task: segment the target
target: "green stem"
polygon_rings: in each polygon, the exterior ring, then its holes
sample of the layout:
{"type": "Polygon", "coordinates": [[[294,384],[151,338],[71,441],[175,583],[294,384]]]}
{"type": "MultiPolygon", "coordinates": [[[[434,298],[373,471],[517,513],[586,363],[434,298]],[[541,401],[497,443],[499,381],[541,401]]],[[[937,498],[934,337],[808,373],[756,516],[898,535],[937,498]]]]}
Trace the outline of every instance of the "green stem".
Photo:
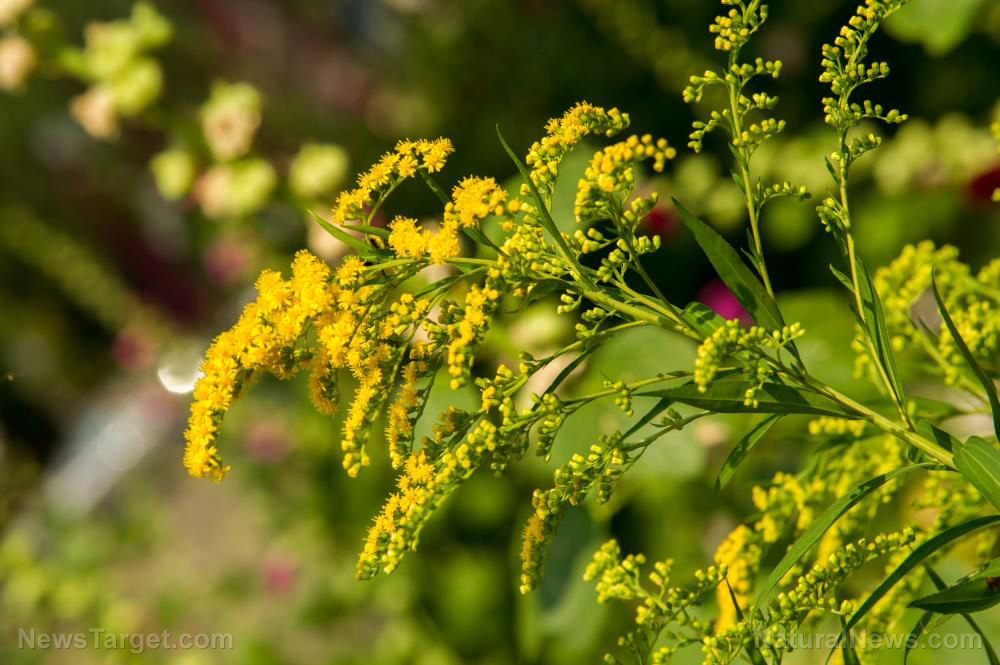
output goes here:
{"type": "Polygon", "coordinates": [[[807,375],[800,377],[805,380],[812,389],[826,395],[848,409],[863,417],[877,427],[890,434],[914,446],[948,467],[954,467],[953,455],[938,444],[920,435],[907,427],[892,421],[844,394],[831,387],[819,383],[807,375]]]}
{"type": "MultiPolygon", "coordinates": [[[[774,294],[763,256],[763,249],[759,229],[758,207],[751,183],[750,172],[750,152],[743,144],[732,147],[737,169],[741,177],[744,197],[746,203],[753,244],[752,250],[755,259],[754,263],[768,293],[774,298],[774,294]]],[[[731,118],[730,119],[732,141],[739,141],[742,134],[742,116],[739,110],[738,100],[745,82],[741,76],[738,81],[728,85],[731,118]]],[[[733,76],[732,71],[737,62],[739,49],[730,52],[728,74],[733,76]]],[[[758,3],[756,1],[749,4],[744,16],[752,12],[758,3]]]]}

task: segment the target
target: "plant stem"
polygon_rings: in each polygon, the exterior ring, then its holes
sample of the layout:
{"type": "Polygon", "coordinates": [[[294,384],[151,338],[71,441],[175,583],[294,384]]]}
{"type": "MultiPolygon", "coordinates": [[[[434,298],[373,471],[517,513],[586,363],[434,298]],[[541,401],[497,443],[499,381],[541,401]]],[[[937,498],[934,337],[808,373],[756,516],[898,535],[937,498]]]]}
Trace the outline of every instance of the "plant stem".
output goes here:
{"type": "MultiPolygon", "coordinates": [[[[743,193],[748,212],[748,216],[753,242],[754,263],[768,293],[774,298],[774,294],[763,256],[763,251],[759,228],[757,205],[750,178],[750,155],[748,150],[743,144],[736,146],[731,146],[735,159],[736,167],[740,174],[743,186],[743,193]]],[[[731,119],[731,136],[733,142],[739,141],[742,134],[741,114],[739,112],[738,99],[744,83],[741,76],[739,82],[728,85],[731,119]]],[[[731,52],[729,60],[729,69],[731,73],[737,60],[739,50],[731,52]]],[[[750,3],[752,8],[757,3],[750,3]]]]}

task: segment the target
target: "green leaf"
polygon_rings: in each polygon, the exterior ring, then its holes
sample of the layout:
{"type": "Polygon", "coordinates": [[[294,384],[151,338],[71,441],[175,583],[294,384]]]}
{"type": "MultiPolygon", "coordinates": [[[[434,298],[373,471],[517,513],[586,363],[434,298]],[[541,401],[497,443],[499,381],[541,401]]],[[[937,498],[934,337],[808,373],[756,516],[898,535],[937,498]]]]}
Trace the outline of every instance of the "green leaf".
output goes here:
{"type": "Polygon", "coordinates": [[[594,286],[593,282],[575,256],[558,229],[545,203],[525,166],[509,146],[503,137],[498,124],[496,130],[500,143],[519,171],[531,192],[542,221],[543,225],[556,242],[565,260],[569,262],[579,277],[590,286],[594,286]]]}
{"type": "Polygon", "coordinates": [[[943,589],[936,593],[919,598],[911,602],[908,606],[940,614],[957,614],[981,611],[992,607],[1000,602],[1000,590],[986,577],[962,582],[943,589]]]}
{"type": "Polygon", "coordinates": [[[916,432],[929,440],[936,442],[947,451],[951,452],[958,448],[961,444],[959,440],[934,425],[928,421],[924,420],[916,424],[916,432]]]}
{"type": "Polygon", "coordinates": [[[995,384],[978,363],[973,354],[958,331],[945,305],[937,284],[936,267],[932,272],[932,285],[933,293],[943,320],[957,347],[968,364],[986,391],[992,414],[996,436],[1000,439],[1000,401],[995,384]]]}
{"type": "Polygon", "coordinates": [[[979,437],[970,437],[966,442],[958,444],[955,453],[955,464],[960,473],[1000,512],[1000,453],[994,445],[979,437]]]}
{"type": "Polygon", "coordinates": [[[387,252],[381,251],[371,246],[362,240],[353,236],[337,226],[327,221],[313,211],[309,211],[313,218],[320,226],[334,237],[354,249],[360,256],[372,258],[387,254],[387,252]]]}
{"type": "Polygon", "coordinates": [[[698,333],[701,337],[707,337],[717,329],[723,325],[724,319],[717,313],[705,304],[698,302],[692,302],[685,307],[680,313],[680,317],[683,322],[698,333]]]}
{"type": "Polygon", "coordinates": [[[585,349],[580,353],[569,363],[561,370],[545,391],[544,394],[549,394],[555,391],[565,380],[576,369],[599,347],[595,344],[585,349]]]}
{"type": "Polygon", "coordinates": [[[661,413],[673,404],[673,400],[666,398],[662,398],[621,436],[621,440],[623,441],[649,423],[661,413]]]}
{"type": "MultiPolygon", "coordinates": [[[[980,637],[990,665],[1000,665],[1000,661],[995,650],[986,635],[969,614],[962,614],[963,617],[969,625],[980,637]]],[[[946,586],[943,580],[929,566],[925,565],[925,569],[929,577],[937,588],[943,590],[946,586]]]]}
{"type": "MultiPolygon", "coordinates": [[[[872,282],[871,277],[860,258],[856,258],[856,269],[861,300],[864,311],[864,327],[878,357],[878,361],[884,370],[897,403],[903,403],[904,396],[898,374],[885,321],[884,309],[880,298],[872,282]]],[[[863,314],[859,312],[859,317],[863,314]]]]}
{"type": "Polygon", "coordinates": [[[916,646],[920,636],[926,631],[930,621],[934,618],[934,613],[929,611],[922,614],[908,635],[905,642],[904,647],[903,665],[906,665],[909,653],[914,646],[916,646]]]}
{"type": "MultiPolygon", "coordinates": [[[[853,628],[878,601],[899,581],[909,572],[930,556],[942,548],[957,540],[1000,522],[1000,515],[975,518],[944,530],[919,545],[910,554],[893,572],[889,574],[852,615],[846,626],[847,630],[853,628]]],[[[914,466],[929,466],[928,464],[914,466]]],[[[915,467],[905,467],[911,469],[915,467]]]]}
{"type": "Polygon", "coordinates": [[[715,490],[716,502],[721,491],[731,479],[742,462],[752,449],[766,434],[777,421],[781,419],[781,414],[772,414],[758,423],[752,430],[745,435],[729,454],[722,466],[715,484],[715,490]]]}
{"type": "Polygon", "coordinates": [[[720,413],[764,413],[826,415],[844,418],[856,418],[855,414],[846,411],[835,402],[824,396],[782,384],[766,383],[756,392],[757,405],[746,405],[744,401],[746,390],[757,384],[742,380],[716,380],[703,393],[695,384],[686,384],[675,387],[642,392],[636,395],[665,397],[681,403],[720,413]]]}
{"type": "Polygon", "coordinates": [[[389,237],[391,232],[385,228],[368,225],[358,224],[360,225],[345,225],[345,229],[356,231],[369,235],[374,235],[386,239],[389,237]]]}
{"type": "Polygon", "coordinates": [[[850,278],[835,267],[831,264],[829,268],[834,275],[848,291],[853,291],[853,285],[850,278]]]}
{"type": "MultiPolygon", "coordinates": [[[[747,643],[745,649],[746,653],[752,665],[767,665],[766,661],[755,644],[753,640],[747,643]]],[[[729,583],[727,578],[723,578],[736,612],[737,618],[741,623],[743,620],[743,613],[736,596],[729,583]]]]}
{"type": "MultiPolygon", "coordinates": [[[[890,480],[920,469],[935,468],[935,464],[923,463],[899,468],[866,481],[839,498],[811,523],[776,566],[762,586],[755,603],[755,610],[766,605],[781,579],[819,540],[831,525],[859,502],[890,480]]],[[[854,626],[849,623],[846,630],[854,626]]]]}
{"type": "Polygon", "coordinates": [[[963,617],[969,625],[981,638],[984,650],[986,653],[989,665],[1000,665],[1000,657],[995,650],[986,634],[982,629],[969,614],[962,614],[963,617]]]}
{"type": "Polygon", "coordinates": [[[503,254],[502,249],[482,232],[478,227],[463,227],[462,232],[468,237],[476,243],[483,246],[488,247],[501,254],[503,254]]]}
{"type": "MultiPolygon", "coordinates": [[[[692,214],[676,199],[672,199],[677,210],[686,225],[722,280],[758,325],[771,330],[780,329],[785,325],[776,303],[760,281],[726,240],[707,224],[692,214]]],[[[793,346],[789,347],[797,354],[793,346]]]]}
{"type": "MultiPolygon", "coordinates": [[[[850,645],[848,641],[843,641],[841,644],[841,648],[844,665],[861,665],[860,660],[854,648],[850,645]]],[[[844,616],[839,616],[843,631],[846,632],[844,628],[845,624],[844,616]]]]}
{"type": "Polygon", "coordinates": [[[422,179],[427,186],[435,195],[443,205],[447,206],[449,202],[449,197],[431,175],[423,168],[417,170],[422,179]]]}

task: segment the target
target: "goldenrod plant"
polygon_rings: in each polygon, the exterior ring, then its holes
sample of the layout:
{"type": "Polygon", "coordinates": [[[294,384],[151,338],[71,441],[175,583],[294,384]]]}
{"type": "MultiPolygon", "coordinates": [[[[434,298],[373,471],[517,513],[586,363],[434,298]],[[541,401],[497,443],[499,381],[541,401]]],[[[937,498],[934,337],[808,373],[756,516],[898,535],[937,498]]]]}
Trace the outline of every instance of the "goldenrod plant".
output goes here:
{"type": "MultiPolygon", "coordinates": [[[[541,580],[549,547],[567,510],[588,500],[609,501],[620,478],[661,438],[713,414],[761,414],[719,469],[720,492],[776,423],[787,418],[817,445],[803,468],[778,474],[751,492],[756,511],[724,539],[711,561],[689,579],[674,583],[669,559],[644,570],[645,557],[610,541],[599,548],[585,575],[596,582],[598,601],[621,600],[635,608],[635,623],[606,662],[666,663],[683,647],[701,649],[704,663],[727,663],[744,656],[754,663],[778,663],[795,645],[794,635],[824,622],[842,633],[832,654],[846,663],[873,662],[878,650],[847,636],[906,630],[916,641],[935,615],[961,614],[980,635],[992,663],[997,657],[971,615],[998,602],[993,544],[1000,521],[1000,406],[995,381],[1000,371],[1000,259],[976,271],[958,261],[956,249],[924,243],[906,247],[894,263],[872,273],[857,249],[849,174],[853,165],[882,142],[873,126],[905,122],[906,114],[858,97],[860,87],[889,75],[889,65],[868,60],[870,37],[905,0],[866,0],[822,53],[823,115],[832,132],[826,165],[832,180],[816,211],[840,257],[831,278],[841,282],[856,321],[857,369],[878,394],[851,394],[816,377],[799,342],[824,334],[787,319],[776,297],[781,285],[770,275],[760,225],[763,206],[776,197],[807,198],[806,188],[787,182],[765,183],[753,172],[753,155],[785,125],[769,115],[778,98],[750,88],[756,77],[780,75],[780,61],[740,59],[744,48],[768,18],[768,7],[757,1],[723,0],[724,12],[710,27],[726,67],[692,77],[683,98],[696,103],[718,89],[723,105],[693,126],[689,146],[701,151],[710,133],[724,135],[746,211],[748,244],[742,254],[676,199],[672,206],[752,321],[726,320],[702,304],[670,302],[646,268],[660,247],[660,237],[642,234],[639,223],[657,203],[657,192],[637,187],[646,169],[662,172],[677,153],[665,138],[628,134],[629,114],[582,102],[550,122],[522,160],[497,132],[523,182],[508,189],[492,177],[468,176],[449,189],[438,182],[453,145],[446,139],[402,141],[339,195],[324,228],[355,251],[334,268],[303,250],[294,259],[289,277],[267,269],[257,279],[257,297],[207,351],[191,408],[183,462],[192,476],[221,481],[230,471],[220,451],[219,432],[226,411],[266,373],[284,379],[307,370],[314,405],[321,413],[343,412],[340,437],[344,470],[353,477],[371,463],[370,448],[383,439],[397,482],[371,527],[355,570],[362,580],[397,568],[437,508],[476,472],[501,473],[530,452],[548,461],[566,420],[597,400],[610,400],[634,421],[630,428],[604,435],[554,470],[551,486],[534,490],[532,513],[524,527],[519,589],[528,594],[541,580]],[[575,369],[611,338],[640,327],[660,328],[697,344],[694,363],[627,382],[608,376],[602,390],[580,395],[570,390],[575,369]],[[558,314],[574,319],[575,340],[541,358],[523,352],[516,367],[484,367],[476,355],[497,314],[552,297],[558,314]],[[576,188],[573,233],[555,223],[556,187],[566,155],[601,137],[615,141],[596,150],[576,188]],[[380,226],[375,219],[395,190],[408,179],[421,183],[442,203],[440,218],[430,223],[401,215],[380,226]],[[438,382],[478,388],[478,405],[425,415],[431,388],[438,382]],[[917,397],[906,386],[903,360],[930,372],[964,399],[917,397]],[[873,533],[876,512],[886,503],[909,504],[934,515],[873,533]],[[977,546],[962,549],[968,575],[951,587],[934,572],[935,561],[971,539],[977,546]],[[973,435],[948,428],[953,415],[991,413],[994,430],[973,435]],[[910,606],[926,612],[915,625],[901,625],[910,606]],[[417,439],[417,422],[434,418],[430,434],[417,439]],[[550,378],[522,400],[536,376],[550,378]],[[876,570],[873,584],[854,574],[876,570]]],[[[246,145],[211,146],[217,158],[238,158],[246,145]]],[[[215,101],[201,117],[209,125],[215,101]]]]}

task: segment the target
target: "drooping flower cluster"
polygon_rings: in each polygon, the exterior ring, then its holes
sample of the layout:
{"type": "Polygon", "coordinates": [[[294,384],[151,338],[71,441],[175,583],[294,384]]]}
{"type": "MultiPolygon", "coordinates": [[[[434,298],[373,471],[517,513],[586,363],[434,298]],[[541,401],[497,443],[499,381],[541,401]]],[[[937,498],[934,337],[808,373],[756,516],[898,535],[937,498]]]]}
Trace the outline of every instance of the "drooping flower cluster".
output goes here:
{"type": "MultiPolygon", "coordinates": [[[[546,136],[531,146],[525,161],[531,171],[529,176],[547,203],[551,202],[560,163],[583,138],[592,134],[603,134],[610,137],[625,129],[629,123],[629,116],[613,108],[608,111],[585,102],[581,102],[570,109],[560,119],[551,119],[546,126],[546,136]]],[[[525,198],[528,194],[525,185],[521,193],[525,198]]]]}
{"type": "Polygon", "coordinates": [[[246,306],[235,326],[217,337],[209,348],[201,367],[202,376],[195,385],[190,419],[185,434],[187,444],[183,462],[191,475],[220,481],[230,468],[223,465],[216,446],[217,430],[223,416],[232,404],[261,373],[267,372],[285,379],[299,369],[307,356],[296,344],[303,328],[332,305],[336,296],[337,286],[328,283],[329,268],[306,251],[297,254],[292,267],[292,279],[287,281],[274,271],[263,271],[257,282],[258,298],[246,306]]]}
{"type": "Polygon", "coordinates": [[[350,221],[366,220],[373,208],[377,208],[385,197],[402,181],[415,176],[421,170],[427,173],[435,173],[441,170],[453,148],[450,140],[443,138],[434,140],[402,141],[397,144],[394,151],[387,153],[367,171],[357,177],[357,186],[353,189],[342,192],[338,197],[332,213],[333,223],[344,224],[350,221]]]}

